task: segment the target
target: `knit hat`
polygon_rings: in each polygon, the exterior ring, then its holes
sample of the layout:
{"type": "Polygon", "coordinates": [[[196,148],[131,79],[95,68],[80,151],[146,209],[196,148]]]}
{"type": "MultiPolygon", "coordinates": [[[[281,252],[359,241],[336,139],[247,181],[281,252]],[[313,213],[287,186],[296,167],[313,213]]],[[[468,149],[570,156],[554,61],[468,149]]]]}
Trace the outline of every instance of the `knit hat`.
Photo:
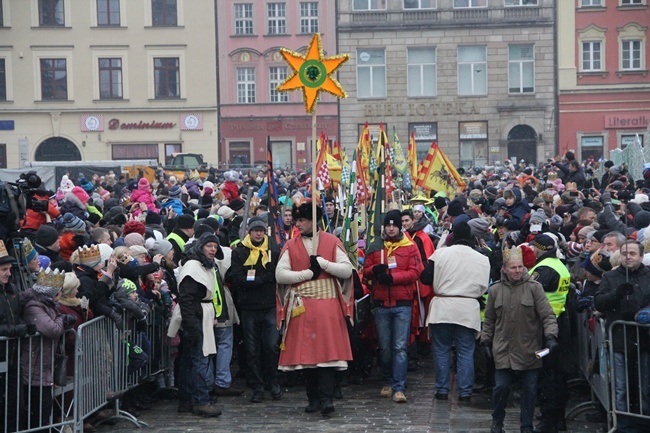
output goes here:
{"type": "Polygon", "coordinates": [[[612,266],[609,260],[609,256],[605,251],[598,250],[581,262],[580,266],[584,269],[597,277],[601,277],[603,273],[611,270],[612,266]]]}
{"type": "Polygon", "coordinates": [[[472,239],[472,233],[471,228],[467,222],[461,222],[453,224],[453,241],[456,242],[462,240],[468,241],[472,239]]]}
{"type": "Polygon", "coordinates": [[[80,282],[78,278],[74,272],[66,272],[65,274],[64,281],[62,289],[62,298],[70,298],[74,290],[79,288],[80,282]]]}
{"type": "Polygon", "coordinates": [[[78,249],[79,259],[79,263],[86,266],[93,268],[101,262],[101,253],[97,245],[91,245],[90,247],[86,246],[80,247],[78,249]]]}
{"type": "Polygon", "coordinates": [[[146,232],[146,227],[142,222],[138,221],[128,221],[124,226],[123,230],[122,235],[125,236],[131,233],[137,233],[144,237],[144,236],[146,232]]]}
{"type": "Polygon", "coordinates": [[[390,210],[385,216],[383,223],[384,228],[385,227],[389,225],[393,225],[400,229],[401,230],[402,229],[401,212],[398,210],[390,210]]]}
{"type": "Polygon", "coordinates": [[[130,247],[129,248],[132,256],[135,257],[139,255],[145,254],[147,256],[148,252],[144,246],[136,245],[134,245],[130,247]]]}
{"type": "Polygon", "coordinates": [[[59,233],[54,227],[50,225],[42,224],[36,231],[35,239],[35,243],[43,247],[48,247],[53,245],[57,241],[59,237],[59,233]]]}
{"type": "Polygon", "coordinates": [[[477,237],[482,237],[487,231],[489,227],[489,222],[483,218],[474,218],[467,223],[470,227],[472,236],[477,237]]]}
{"type": "Polygon", "coordinates": [[[164,256],[166,256],[169,251],[173,249],[173,248],[172,244],[168,241],[163,239],[164,240],[159,240],[155,241],[153,248],[151,250],[152,255],[155,255],[160,254],[164,256]]]}
{"type": "Polygon", "coordinates": [[[100,251],[100,254],[101,262],[104,263],[112,256],[114,250],[113,249],[110,245],[106,244],[98,244],[98,247],[100,251]]]}
{"type": "Polygon", "coordinates": [[[531,225],[534,224],[542,224],[546,222],[546,215],[543,209],[538,209],[531,215],[529,220],[531,225]]]}
{"type": "Polygon", "coordinates": [[[194,235],[195,239],[200,237],[203,233],[210,233],[214,234],[215,232],[213,228],[206,224],[198,224],[198,226],[195,226],[195,230],[194,235]]]}
{"type": "Polygon", "coordinates": [[[138,233],[133,232],[124,236],[124,245],[127,247],[131,247],[136,245],[143,246],[144,244],[144,237],[138,233]]]}
{"type": "Polygon", "coordinates": [[[162,218],[159,213],[153,212],[147,212],[145,219],[145,224],[149,225],[153,224],[160,225],[162,222],[162,218]]]}
{"type": "Polygon", "coordinates": [[[120,281],[119,287],[118,285],[118,290],[122,290],[124,293],[128,295],[128,294],[133,293],[137,291],[137,287],[135,283],[132,281],[128,279],[125,278],[120,281]]]}
{"type": "Polygon", "coordinates": [[[533,246],[538,249],[544,251],[548,251],[554,249],[556,246],[554,239],[546,234],[542,233],[534,237],[533,246]]]}
{"type": "Polygon", "coordinates": [[[3,265],[9,263],[16,263],[16,259],[8,254],[8,252],[3,241],[1,239],[0,241],[0,265],[3,265]]]}
{"type": "Polygon", "coordinates": [[[193,217],[189,215],[185,214],[181,215],[179,215],[176,219],[177,223],[177,227],[180,229],[192,229],[195,221],[193,217]]]}
{"type": "Polygon", "coordinates": [[[30,263],[37,255],[37,251],[34,248],[31,242],[28,238],[24,238],[22,246],[22,251],[25,262],[23,263],[26,265],[30,263]]]}
{"type": "Polygon", "coordinates": [[[217,215],[218,215],[225,219],[232,219],[235,213],[229,206],[221,206],[217,211],[217,215]]]}
{"type": "Polygon", "coordinates": [[[173,186],[169,188],[168,194],[170,198],[180,198],[182,193],[181,188],[177,185],[173,185],[173,186]]]}
{"type": "Polygon", "coordinates": [[[528,269],[530,269],[535,265],[536,261],[535,253],[534,253],[533,249],[525,245],[520,245],[520,246],[522,253],[522,258],[524,266],[528,269]]]}
{"type": "Polygon", "coordinates": [[[80,186],[85,192],[90,193],[94,190],[94,186],[91,182],[84,178],[83,177],[80,181],[80,186]]]}
{"type": "Polygon", "coordinates": [[[86,191],[84,191],[81,187],[77,186],[75,186],[71,191],[71,193],[77,197],[82,203],[87,203],[90,198],[86,191]]]}
{"type": "Polygon", "coordinates": [[[150,183],[149,182],[146,178],[143,177],[139,179],[138,184],[138,190],[143,190],[148,191],[150,187],[150,183]]]}
{"type": "Polygon", "coordinates": [[[236,198],[230,202],[228,206],[234,211],[237,211],[244,208],[245,204],[245,203],[242,199],[236,198]]]}
{"type": "Polygon", "coordinates": [[[247,229],[249,233],[253,230],[255,229],[259,229],[266,230],[267,228],[267,220],[258,216],[258,217],[251,218],[248,223],[248,227],[247,229]]]}
{"type": "Polygon", "coordinates": [[[563,224],[563,219],[558,215],[553,215],[550,220],[549,224],[551,229],[554,230],[558,230],[563,224]]]}
{"type": "Polygon", "coordinates": [[[596,231],[596,229],[594,227],[590,226],[585,226],[578,231],[578,237],[582,237],[587,238],[591,233],[596,231]]]}
{"type": "Polygon", "coordinates": [[[47,256],[43,255],[38,255],[39,265],[39,267],[44,268],[45,268],[49,267],[51,263],[51,259],[47,256]]]}
{"type": "Polygon", "coordinates": [[[434,207],[438,210],[439,210],[447,206],[447,201],[444,197],[440,196],[434,198],[434,207]]]}
{"type": "Polygon", "coordinates": [[[67,212],[63,218],[63,222],[66,229],[73,230],[86,230],[86,224],[82,220],[71,213],[67,212]]]}
{"type": "Polygon", "coordinates": [[[65,271],[53,270],[50,268],[45,269],[41,268],[38,274],[36,283],[32,287],[34,292],[43,294],[50,298],[53,298],[62,290],[65,278],[65,271]]]}
{"type": "Polygon", "coordinates": [[[570,241],[568,244],[567,254],[567,258],[570,258],[577,257],[583,250],[584,249],[582,244],[578,242],[570,241]]]}
{"type": "Polygon", "coordinates": [[[469,196],[470,200],[471,200],[475,203],[480,200],[483,196],[483,194],[481,190],[477,189],[474,189],[470,191],[469,196]]]}
{"type": "Polygon", "coordinates": [[[649,226],[650,224],[650,212],[644,210],[637,212],[634,216],[633,225],[637,230],[642,229],[649,226]]]}
{"type": "Polygon", "coordinates": [[[172,174],[169,178],[169,183],[172,185],[176,185],[177,181],[176,177],[173,175],[172,174]]]}
{"type": "Polygon", "coordinates": [[[447,215],[448,215],[452,217],[456,217],[464,213],[463,211],[463,207],[460,201],[456,199],[454,199],[448,204],[447,211],[447,215]]]}

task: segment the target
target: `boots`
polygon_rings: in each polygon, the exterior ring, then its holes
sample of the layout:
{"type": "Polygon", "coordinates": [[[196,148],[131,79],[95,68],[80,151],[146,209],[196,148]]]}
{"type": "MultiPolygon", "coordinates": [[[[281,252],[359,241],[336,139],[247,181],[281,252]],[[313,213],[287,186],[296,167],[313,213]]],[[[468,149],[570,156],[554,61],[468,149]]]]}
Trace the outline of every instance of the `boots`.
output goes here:
{"type": "Polygon", "coordinates": [[[199,405],[193,406],[192,412],[196,415],[207,417],[217,417],[221,415],[222,411],[215,405],[208,404],[206,405],[199,405]]]}
{"type": "Polygon", "coordinates": [[[490,428],[490,433],[504,433],[503,428],[503,422],[492,420],[492,422],[490,428]]]}
{"type": "Polygon", "coordinates": [[[542,419],[540,423],[535,426],[533,430],[534,433],[557,433],[558,431],[557,426],[557,422],[554,420],[542,419]]]}

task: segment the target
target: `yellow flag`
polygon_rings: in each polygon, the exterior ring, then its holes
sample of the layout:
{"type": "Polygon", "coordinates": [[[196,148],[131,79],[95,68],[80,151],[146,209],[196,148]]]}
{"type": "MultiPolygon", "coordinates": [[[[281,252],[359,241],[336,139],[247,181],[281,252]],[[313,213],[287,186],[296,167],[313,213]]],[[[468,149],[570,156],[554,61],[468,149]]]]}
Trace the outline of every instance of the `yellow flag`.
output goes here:
{"type": "Polygon", "coordinates": [[[426,190],[444,191],[448,197],[453,197],[455,193],[463,190],[466,185],[458,173],[453,165],[448,159],[444,153],[438,146],[436,142],[434,141],[421,167],[416,185],[426,190]]]}
{"type": "Polygon", "coordinates": [[[394,128],[394,138],[393,142],[391,146],[393,150],[392,159],[392,166],[398,173],[403,174],[408,170],[408,167],[401,144],[394,128]]]}
{"type": "Polygon", "coordinates": [[[412,131],[409,143],[407,157],[407,162],[409,169],[411,179],[413,184],[416,182],[418,174],[418,165],[416,149],[416,144],[414,134],[412,131]]]}

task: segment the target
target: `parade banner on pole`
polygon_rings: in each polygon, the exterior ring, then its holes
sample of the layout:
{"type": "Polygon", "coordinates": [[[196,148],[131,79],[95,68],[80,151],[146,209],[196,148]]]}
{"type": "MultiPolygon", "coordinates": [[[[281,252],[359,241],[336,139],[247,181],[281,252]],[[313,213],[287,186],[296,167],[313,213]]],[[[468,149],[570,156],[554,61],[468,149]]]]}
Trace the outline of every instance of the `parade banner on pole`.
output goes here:
{"type": "Polygon", "coordinates": [[[274,176],[271,141],[271,137],[267,135],[267,173],[268,203],[269,208],[268,217],[268,233],[271,244],[275,243],[275,245],[280,246],[285,238],[284,233],[284,223],[282,219],[282,213],[280,213],[279,201],[274,176]]]}
{"type": "Polygon", "coordinates": [[[428,190],[442,191],[446,193],[448,197],[453,197],[455,193],[464,190],[466,185],[453,165],[439,147],[435,141],[434,141],[426,157],[421,164],[417,185],[423,189],[428,190]]]}

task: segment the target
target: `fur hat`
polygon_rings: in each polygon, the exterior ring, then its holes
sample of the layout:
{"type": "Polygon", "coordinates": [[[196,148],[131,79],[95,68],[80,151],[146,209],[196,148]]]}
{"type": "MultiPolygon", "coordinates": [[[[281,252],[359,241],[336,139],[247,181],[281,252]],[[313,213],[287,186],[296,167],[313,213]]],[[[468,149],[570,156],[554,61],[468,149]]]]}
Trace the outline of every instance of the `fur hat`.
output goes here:
{"type": "MultiPolygon", "coordinates": [[[[311,199],[306,199],[299,205],[294,203],[292,209],[292,216],[294,221],[301,218],[306,219],[313,220],[312,203],[311,199]]],[[[317,205],[316,208],[317,214],[315,219],[320,220],[322,217],[322,207],[317,205]]],[[[401,223],[401,216],[400,221],[401,223]]]]}

